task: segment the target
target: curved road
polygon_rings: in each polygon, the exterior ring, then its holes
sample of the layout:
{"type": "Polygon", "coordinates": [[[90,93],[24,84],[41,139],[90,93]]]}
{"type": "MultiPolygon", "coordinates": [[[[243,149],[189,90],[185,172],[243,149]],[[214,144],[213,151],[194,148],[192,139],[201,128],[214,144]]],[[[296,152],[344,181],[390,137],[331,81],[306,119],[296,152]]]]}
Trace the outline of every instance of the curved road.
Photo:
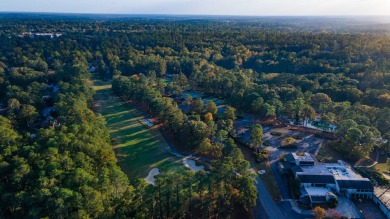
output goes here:
{"type": "Polygon", "coordinates": [[[255,218],[258,219],[285,219],[285,217],[282,213],[277,205],[272,198],[267,190],[259,177],[257,175],[256,179],[257,183],[256,185],[258,192],[257,207],[253,209],[253,213],[255,218]]]}

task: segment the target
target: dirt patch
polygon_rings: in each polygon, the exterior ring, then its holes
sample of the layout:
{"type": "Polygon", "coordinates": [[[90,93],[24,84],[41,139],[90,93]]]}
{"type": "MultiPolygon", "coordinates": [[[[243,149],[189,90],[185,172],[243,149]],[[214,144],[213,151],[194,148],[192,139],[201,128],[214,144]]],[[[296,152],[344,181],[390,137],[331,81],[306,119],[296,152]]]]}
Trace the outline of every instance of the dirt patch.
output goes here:
{"type": "Polygon", "coordinates": [[[264,117],[260,118],[260,123],[261,125],[265,125],[277,127],[284,127],[284,125],[276,119],[271,117],[264,117]]]}

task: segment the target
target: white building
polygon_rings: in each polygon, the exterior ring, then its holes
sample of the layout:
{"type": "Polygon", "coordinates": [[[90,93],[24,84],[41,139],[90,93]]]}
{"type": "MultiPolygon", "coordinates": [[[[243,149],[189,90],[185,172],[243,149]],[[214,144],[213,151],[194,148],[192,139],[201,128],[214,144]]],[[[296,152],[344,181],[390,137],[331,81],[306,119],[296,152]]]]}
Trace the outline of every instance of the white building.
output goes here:
{"type": "Polygon", "coordinates": [[[351,166],[340,160],[336,163],[320,163],[314,160],[309,153],[299,154],[293,153],[286,156],[286,162],[287,162],[296,166],[291,167],[292,174],[293,174],[300,184],[301,200],[311,201],[310,204],[326,202],[326,197],[336,194],[342,194],[349,198],[372,198],[373,194],[373,186],[370,180],[361,176],[352,169],[351,166]]]}

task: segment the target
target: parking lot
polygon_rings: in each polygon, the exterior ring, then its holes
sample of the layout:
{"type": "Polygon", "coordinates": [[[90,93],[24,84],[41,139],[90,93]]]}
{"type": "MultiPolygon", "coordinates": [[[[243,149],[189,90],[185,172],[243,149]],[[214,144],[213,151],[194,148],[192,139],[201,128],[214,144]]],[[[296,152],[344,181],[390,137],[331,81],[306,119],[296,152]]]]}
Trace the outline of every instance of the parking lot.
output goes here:
{"type": "Polygon", "coordinates": [[[275,128],[268,126],[263,127],[264,133],[263,141],[264,141],[266,145],[271,147],[278,148],[277,152],[282,153],[280,152],[285,152],[289,153],[294,152],[306,152],[314,154],[323,142],[323,139],[315,136],[315,134],[303,132],[299,131],[291,130],[287,127],[275,128]],[[284,139],[290,137],[295,138],[294,144],[298,147],[294,149],[284,149],[279,147],[284,139]],[[271,134],[272,133],[280,133],[280,136],[271,134]]]}
{"type": "Polygon", "coordinates": [[[366,219],[386,219],[385,215],[384,215],[376,204],[371,200],[365,200],[362,202],[360,202],[356,200],[354,200],[354,203],[358,210],[363,214],[366,219]]]}
{"type": "Polygon", "coordinates": [[[348,218],[355,218],[357,219],[364,218],[363,214],[362,214],[352,201],[345,197],[338,196],[339,202],[339,204],[334,210],[338,212],[341,215],[348,218]]]}

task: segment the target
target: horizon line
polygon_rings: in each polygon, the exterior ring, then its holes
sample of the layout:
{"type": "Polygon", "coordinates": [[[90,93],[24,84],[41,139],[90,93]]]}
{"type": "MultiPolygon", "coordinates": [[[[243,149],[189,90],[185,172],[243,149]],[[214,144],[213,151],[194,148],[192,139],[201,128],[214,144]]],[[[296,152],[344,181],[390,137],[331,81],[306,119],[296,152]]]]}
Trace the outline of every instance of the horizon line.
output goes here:
{"type": "Polygon", "coordinates": [[[229,14],[190,14],[170,13],[166,14],[150,13],[116,13],[110,12],[112,13],[104,12],[61,12],[39,11],[1,11],[0,9],[0,14],[8,13],[19,14],[40,14],[38,13],[47,14],[72,14],[77,15],[75,14],[94,15],[128,15],[143,16],[147,15],[162,16],[216,16],[214,17],[222,16],[245,17],[390,17],[390,15],[358,15],[360,14],[352,15],[332,15],[326,14],[312,15],[277,15],[279,14],[271,15],[251,15],[229,14]]]}

